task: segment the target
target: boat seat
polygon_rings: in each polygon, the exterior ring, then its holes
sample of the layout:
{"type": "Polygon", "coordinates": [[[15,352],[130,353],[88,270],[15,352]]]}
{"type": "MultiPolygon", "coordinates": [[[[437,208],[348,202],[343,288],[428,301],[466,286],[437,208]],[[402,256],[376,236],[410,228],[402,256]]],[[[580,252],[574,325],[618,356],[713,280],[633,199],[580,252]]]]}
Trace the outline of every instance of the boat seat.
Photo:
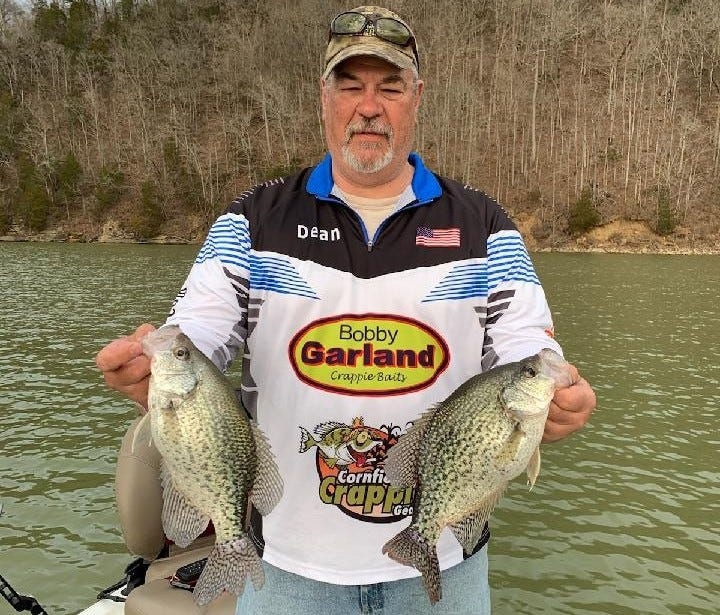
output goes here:
{"type": "Polygon", "coordinates": [[[129,427],[122,441],[116,466],[115,487],[116,505],[124,542],[130,552],[148,561],[155,560],[165,545],[165,538],[161,522],[162,502],[162,492],[160,480],[160,472],[161,456],[155,446],[141,446],[135,451],[131,450],[132,438],[141,418],[137,418],[129,427]]]}
{"type": "Polygon", "coordinates": [[[235,611],[236,596],[224,594],[202,609],[195,604],[190,591],[170,586],[169,579],[179,567],[206,557],[209,553],[215,540],[214,535],[200,537],[184,550],[172,544],[167,546],[161,522],[162,494],[160,479],[160,467],[161,457],[155,446],[141,446],[139,450],[131,451],[131,445],[135,429],[139,422],[139,418],[131,424],[123,438],[116,467],[115,492],[117,509],[124,541],[129,551],[150,563],[145,575],[145,582],[131,591],[125,604],[125,615],[233,615],[235,611]]]}
{"type": "Polygon", "coordinates": [[[235,611],[237,598],[233,594],[225,593],[205,607],[198,607],[193,601],[191,592],[183,589],[171,587],[167,579],[158,579],[138,587],[131,592],[125,604],[124,615],[234,615],[235,611]]]}

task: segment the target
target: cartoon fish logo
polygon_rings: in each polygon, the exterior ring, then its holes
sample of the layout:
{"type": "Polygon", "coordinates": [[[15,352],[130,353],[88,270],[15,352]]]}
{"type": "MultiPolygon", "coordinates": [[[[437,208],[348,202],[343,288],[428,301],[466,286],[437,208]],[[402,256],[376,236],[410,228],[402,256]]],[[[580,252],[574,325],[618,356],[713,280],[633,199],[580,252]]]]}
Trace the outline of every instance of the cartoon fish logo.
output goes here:
{"type": "Polygon", "coordinates": [[[382,440],[375,438],[371,429],[365,426],[362,417],[355,417],[351,426],[334,420],[316,426],[314,430],[314,436],[306,428],[300,427],[301,433],[300,452],[304,453],[314,447],[318,448],[323,459],[330,469],[339,466],[347,466],[353,463],[362,468],[375,459],[372,453],[374,449],[382,444],[382,440]]]}

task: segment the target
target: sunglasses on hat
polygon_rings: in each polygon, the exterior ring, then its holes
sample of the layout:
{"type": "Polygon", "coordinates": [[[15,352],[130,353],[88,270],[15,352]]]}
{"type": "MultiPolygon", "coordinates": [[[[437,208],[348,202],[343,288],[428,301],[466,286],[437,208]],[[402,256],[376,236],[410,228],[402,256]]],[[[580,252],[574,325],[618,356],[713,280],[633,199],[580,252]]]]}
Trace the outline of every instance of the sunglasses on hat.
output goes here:
{"type": "Polygon", "coordinates": [[[359,12],[349,11],[340,14],[333,19],[330,26],[330,36],[372,36],[393,44],[403,47],[411,46],[416,64],[419,67],[419,60],[415,38],[407,26],[403,23],[393,18],[374,15],[369,16],[359,12]]]}

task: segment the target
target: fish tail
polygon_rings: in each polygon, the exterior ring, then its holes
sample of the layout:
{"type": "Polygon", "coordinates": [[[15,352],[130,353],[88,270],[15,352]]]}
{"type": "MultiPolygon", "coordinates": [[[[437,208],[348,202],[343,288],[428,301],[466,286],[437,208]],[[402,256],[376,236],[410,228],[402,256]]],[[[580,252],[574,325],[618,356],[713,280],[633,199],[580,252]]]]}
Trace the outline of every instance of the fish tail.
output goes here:
{"type": "Polygon", "coordinates": [[[415,527],[411,525],[398,534],[384,545],[382,551],[394,560],[402,564],[414,567],[420,572],[430,601],[433,604],[439,601],[442,595],[439,565],[435,548],[415,527]]]}
{"type": "Polygon", "coordinates": [[[307,429],[300,427],[301,433],[301,439],[299,452],[303,453],[305,452],[317,444],[317,443],[313,437],[307,429]]]}
{"type": "Polygon", "coordinates": [[[248,537],[244,536],[224,543],[217,543],[209,555],[208,560],[197,582],[192,595],[197,605],[203,606],[209,603],[225,591],[231,592],[237,596],[241,595],[244,589],[246,577],[249,576],[255,589],[260,589],[264,583],[265,578],[262,563],[252,542],[248,537]]]}

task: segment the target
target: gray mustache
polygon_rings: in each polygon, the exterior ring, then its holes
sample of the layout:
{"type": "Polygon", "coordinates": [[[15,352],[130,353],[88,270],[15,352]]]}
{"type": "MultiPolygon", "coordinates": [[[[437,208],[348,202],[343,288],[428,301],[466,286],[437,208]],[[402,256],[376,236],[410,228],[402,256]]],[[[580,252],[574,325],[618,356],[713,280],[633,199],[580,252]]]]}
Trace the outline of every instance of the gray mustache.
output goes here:
{"type": "Polygon", "coordinates": [[[346,136],[348,142],[354,134],[361,133],[376,134],[388,137],[388,138],[392,136],[392,128],[385,126],[376,124],[370,121],[360,121],[347,127],[346,136]]]}

